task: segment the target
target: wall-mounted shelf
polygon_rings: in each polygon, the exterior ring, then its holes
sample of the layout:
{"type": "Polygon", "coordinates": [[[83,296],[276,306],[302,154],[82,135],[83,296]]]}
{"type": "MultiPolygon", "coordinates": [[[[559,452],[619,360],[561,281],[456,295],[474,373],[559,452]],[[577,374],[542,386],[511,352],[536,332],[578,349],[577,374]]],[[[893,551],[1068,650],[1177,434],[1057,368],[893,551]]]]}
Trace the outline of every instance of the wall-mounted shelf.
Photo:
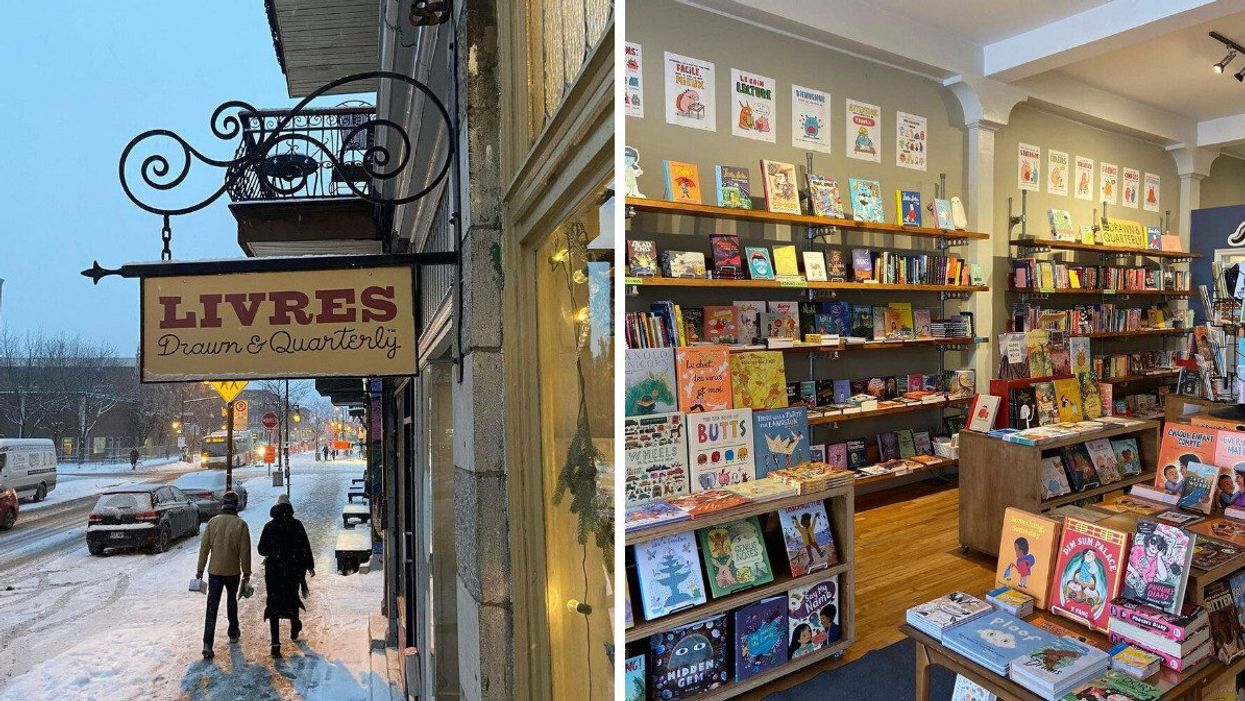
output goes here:
{"type": "Polygon", "coordinates": [[[1102,289],[1052,289],[1048,290],[1010,287],[1006,290],[1010,293],[1029,295],[1089,295],[1109,297],[1151,296],[1174,297],[1189,297],[1193,295],[1192,290],[1124,290],[1102,289]]]}
{"type": "Polygon", "coordinates": [[[864,343],[829,345],[809,345],[803,344],[785,348],[733,347],[729,350],[734,353],[767,350],[774,350],[789,354],[803,354],[832,353],[874,350],[892,350],[910,348],[926,348],[932,346],[965,346],[980,343],[989,343],[989,339],[969,337],[953,337],[938,339],[916,339],[904,341],[871,341],[864,343]]]}
{"type": "Polygon", "coordinates": [[[1130,375],[1098,379],[1100,383],[1118,384],[1122,384],[1134,381],[1153,379],[1166,379],[1178,377],[1180,371],[1176,370],[1157,373],[1130,375]]]}
{"type": "Polygon", "coordinates": [[[1185,329],[1137,329],[1137,330],[1113,332],[1098,332],[1079,334],[1069,332],[1069,335],[1087,337],[1093,339],[1105,339],[1139,337],[1154,336],[1176,336],[1189,334],[1191,330],[1185,329]]]}
{"type": "Polygon", "coordinates": [[[840,422],[864,419],[887,415],[917,412],[941,407],[956,406],[971,404],[973,397],[966,397],[937,402],[922,403],[847,414],[838,414],[826,416],[809,417],[809,426],[835,424],[840,422]]]}
{"type": "Polygon", "coordinates": [[[1171,259],[1177,261],[1201,258],[1200,254],[1186,252],[1104,246],[1076,242],[1041,239],[1012,239],[1009,244],[1021,248],[1037,248],[1041,249],[1089,252],[1111,255],[1132,255],[1171,259]]]}
{"type": "Polygon", "coordinates": [[[770,280],[694,278],[642,277],[626,277],[623,283],[629,286],[646,287],[734,288],[771,289],[802,289],[848,291],[960,292],[968,293],[989,291],[989,286],[955,285],[896,284],[853,282],[828,282],[797,280],[770,280]]]}

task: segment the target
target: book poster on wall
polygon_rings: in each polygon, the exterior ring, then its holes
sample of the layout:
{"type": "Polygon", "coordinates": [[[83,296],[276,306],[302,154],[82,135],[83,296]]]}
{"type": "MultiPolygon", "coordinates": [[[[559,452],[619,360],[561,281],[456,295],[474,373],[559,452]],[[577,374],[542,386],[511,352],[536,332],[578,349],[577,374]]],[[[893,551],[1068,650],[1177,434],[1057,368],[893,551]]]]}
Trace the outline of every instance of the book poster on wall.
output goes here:
{"type": "Polygon", "coordinates": [[[792,129],[792,146],[825,153],[832,153],[831,138],[830,105],[831,95],[826,92],[793,84],[791,103],[792,129]]]}
{"type": "Polygon", "coordinates": [[[848,98],[846,102],[846,144],[847,154],[850,158],[881,163],[881,116],[880,107],[848,98]]]}
{"type": "Polygon", "coordinates": [[[1123,168],[1121,171],[1121,204],[1125,207],[1134,208],[1138,208],[1139,204],[1140,190],[1140,171],[1130,168],[1123,168]]]}
{"type": "Polygon", "coordinates": [[[775,83],[774,79],[738,69],[731,68],[732,101],[732,135],[762,141],[775,142],[775,83]]]}
{"type": "Polygon", "coordinates": [[[632,42],[625,42],[624,103],[624,114],[628,116],[640,118],[644,118],[644,111],[642,91],[642,49],[640,44],[632,42]]]}
{"type": "Polygon", "coordinates": [[[1104,162],[1100,162],[1099,177],[1099,200],[1109,205],[1115,205],[1118,201],[1119,179],[1119,170],[1118,166],[1104,162]]]}
{"type": "Polygon", "coordinates": [[[714,63],[666,52],[664,58],[665,94],[665,114],[667,123],[706,131],[716,131],[714,63]]]}
{"type": "Polygon", "coordinates": [[[1094,197],[1093,178],[1094,180],[1094,160],[1078,155],[1075,160],[1074,189],[1074,197],[1078,199],[1093,201],[1094,197]]]}
{"type": "Polygon", "coordinates": [[[1142,196],[1142,203],[1144,211],[1156,212],[1160,211],[1160,175],[1146,172],[1144,176],[1142,196]]]}
{"type": "Polygon", "coordinates": [[[1048,160],[1046,190],[1048,194],[1064,196],[1068,195],[1069,161],[1069,155],[1065,152],[1049,149],[1048,154],[1048,160]]]}
{"type": "Polygon", "coordinates": [[[1040,177],[1041,169],[1040,165],[1041,151],[1040,147],[1023,143],[1018,143],[1018,154],[1017,187],[1022,190],[1035,191],[1040,191],[1040,177]]]}
{"type": "Polygon", "coordinates": [[[896,166],[922,171],[927,169],[927,151],[928,140],[927,121],[925,117],[904,112],[896,111],[896,166]]]}

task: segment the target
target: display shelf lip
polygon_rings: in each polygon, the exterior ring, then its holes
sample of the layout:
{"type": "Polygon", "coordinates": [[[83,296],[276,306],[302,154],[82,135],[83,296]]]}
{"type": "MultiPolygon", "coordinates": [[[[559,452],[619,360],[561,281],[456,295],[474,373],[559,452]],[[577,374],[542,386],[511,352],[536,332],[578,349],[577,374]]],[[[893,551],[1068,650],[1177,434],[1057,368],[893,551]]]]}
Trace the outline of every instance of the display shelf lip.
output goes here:
{"type": "Polygon", "coordinates": [[[1183,335],[1191,333],[1191,329],[1135,329],[1137,330],[1110,332],[1096,332],[1080,334],[1069,332],[1065,332],[1072,336],[1082,336],[1093,339],[1125,338],[1132,337],[1161,336],[1174,336],[1183,335]]]}
{"type": "Polygon", "coordinates": [[[937,464],[923,465],[919,468],[914,468],[902,474],[891,473],[866,477],[856,480],[855,484],[859,486],[877,484],[899,479],[913,475],[942,468],[954,467],[958,467],[959,459],[944,459],[944,461],[937,464]]]}
{"type": "Polygon", "coordinates": [[[1098,295],[1111,297],[1134,296],[1156,296],[1189,297],[1194,293],[1190,290],[1120,290],[1095,288],[1059,289],[1044,290],[1036,288],[1018,288],[1008,285],[1007,293],[1018,294],[1044,294],[1067,295],[1098,295]]]}
{"type": "Polygon", "coordinates": [[[718,688],[707,691],[694,697],[695,701],[721,701],[758,688],[801,669],[820,663],[843,652],[855,642],[854,637],[845,637],[828,647],[786,662],[759,674],[742,681],[731,681],[718,688]]]}
{"type": "Polygon", "coordinates": [[[688,532],[749,517],[777,511],[782,508],[800,505],[815,501],[846,496],[853,491],[855,485],[850,483],[828,489],[802,495],[798,494],[766,501],[746,503],[730,509],[725,509],[697,519],[687,519],[634,531],[625,530],[624,545],[631,545],[682,532],[688,532]]]}
{"type": "Polygon", "coordinates": [[[988,285],[949,285],[849,282],[831,282],[799,280],[773,280],[670,277],[660,276],[642,277],[631,276],[624,278],[624,285],[639,287],[711,287],[734,288],[789,289],[810,289],[866,291],[955,292],[966,293],[985,292],[990,290],[988,285]]]}
{"type": "Polygon", "coordinates": [[[1008,245],[1024,248],[1043,247],[1057,250],[1080,251],[1106,253],[1119,253],[1162,258],[1185,259],[1195,259],[1202,258],[1201,254],[1187,252],[1167,251],[1126,247],[1116,247],[1097,244],[1088,244],[1071,241],[1061,241],[1037,238],[1030,239],[1011,239],[1008,245]]]}
{"type": "Polygon", "coordinates": [[[1178,377],[1180,370],[1171,370],[1158,373],[1131,375],[1122,376],[1110,378],[1103,378],[1099,379],[1099,383],[1114,384],[1120,384],[1135,381],[1158,378],[1169,378],[1178,377]]]}
{"type": "MultiPolygon", "coordinates": [[[[1111,426],[1100,430],[1079,433],[1068,437],[1042,444],[1030,446],[992,437],[983,432],[972,431],[965,428],[965,432],[986,440],[995,440],[1025,448],[1037,449],[1041,451],[1078,444],[1091,440],[1129,434],[1149,429],[1155,429],[1161,427],[1157,420],[1148,419],[1136,424],[1126,426],[1122,425],[1111,426]]],[[[1112,483],[1112,485],[1127,484],[1125,480],[1112,483]]],[[[1089,495],[1089,491],[1073,493],[1077,495],[1089,495]]]]}
{"type": "Polygon", "coordinates": [[[686,203],[655,199],[627,197],[624,202],[627,207],[639,211],[661,214],[693,216],[781,224],[795,224],[825,227],[836,227],[848,230],[935,238],[985,240],[990,238],[988,233],[953,229],[942,229],[931,227],[913,227],[896,224],[858,221],[851,219],[841,219],[802,214],[775,213],[765,210],[723,207],[698,203],[686,203]]]}
{"type": "Polygon", "coordinates": [[[645,639],[654,634],[666,631],[711,616],[727,612],[748,604],[786,592],[792,588],[827,580],[846,572],[851,568],[851,561],[842,561],[838,565],[797,577],[787,577],[780,580],[776,577],[774,581],[712,599],[703,604],[678,611],[656,619],[637,624],[626,631],[625,641],[630,643],[645,639]]]}
{"type": "Polygon", "coordinates": [[[929,338],[900,341],[870,341],[865,343],[829,345],[813,345],[809,344],[777,348],[765,348],[757,346],[728,346],[731,353],[774,351],[789,353],[824,353],[866,350],[894,350],[906,348],[920,348],[930,346],[955,345],[985,345],[990,343],[989,339],[980,337],[954,337],[942,339],[929,338]]]}
{"type": "Polygon", "coordinates": [[[1042,501],[1039,508],[1043,511],[1074,503],[1086,498],[1098,496],[1141,483],[1153,483],[1157,470],[1145,470],[1141,474],[1123,478],[1115,482],[1078,492],[1074,492],[1042,501]]]}
{"type": "Polygon", "coordinates": [[[1004,383],[1003,387],[1008,390],[1021,387],[1029,387],[1040,382],[1052,382],[1065,379],[1075,379],[1074,375],[1069,374],[1060,376],[1055,375],[1035,377],[1010,379],[994,378],[989,380],[989,384],[1000,383],[1004,383]]]}
{"type": "Polygon", "coordinates": [[[919,403],[897,407],[891,407],[865,412],[860,412],[849,414],[837,414],[829,416],[809,417],[809,426],[818,425],[833,424],[838,422],[864,419],[893,414],[909,413],[938,407],[959,406],[972,403],[973,397],[964,397],[938,402],[919,403]]]}

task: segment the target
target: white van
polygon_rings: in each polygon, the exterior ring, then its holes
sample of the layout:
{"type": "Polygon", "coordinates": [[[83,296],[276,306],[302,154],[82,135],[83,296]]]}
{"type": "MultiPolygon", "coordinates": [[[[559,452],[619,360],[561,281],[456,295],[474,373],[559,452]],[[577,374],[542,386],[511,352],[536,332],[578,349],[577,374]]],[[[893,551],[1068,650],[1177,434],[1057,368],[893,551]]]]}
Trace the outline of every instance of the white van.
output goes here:
{"type": "Polygon", "coordinates": [[[55,488],[57,480],[57,461],[53,442],[49,439],[24,439],[0,438],[0,485],[11,487],[17,492],[19,497],[31,497],[35,502],[42,501],[50,490],[55,488]]]}

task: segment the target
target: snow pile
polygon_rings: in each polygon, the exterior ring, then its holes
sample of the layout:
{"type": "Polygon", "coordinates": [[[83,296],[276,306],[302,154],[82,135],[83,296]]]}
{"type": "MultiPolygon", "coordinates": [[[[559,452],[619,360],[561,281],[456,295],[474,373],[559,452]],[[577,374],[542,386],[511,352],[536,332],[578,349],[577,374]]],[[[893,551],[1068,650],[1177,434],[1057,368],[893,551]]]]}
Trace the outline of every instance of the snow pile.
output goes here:
{"type": "MultiPolygon", "coordinates": [[[[131,467],[128,461],[106,462],[101,461],[77,463],[67,460],[60,460],[57,465],[58,478],[64,475],[78,475],[87,474],[131,472],[131,467]]],[[[146,458],[140,461],[138,467],[134,472],[140,473],[154,470],[158,468],[163,471],[174,470],[188,470],[199,469],[198,462],[182,463],[176,454],[168,458],[146,458]]]]}

